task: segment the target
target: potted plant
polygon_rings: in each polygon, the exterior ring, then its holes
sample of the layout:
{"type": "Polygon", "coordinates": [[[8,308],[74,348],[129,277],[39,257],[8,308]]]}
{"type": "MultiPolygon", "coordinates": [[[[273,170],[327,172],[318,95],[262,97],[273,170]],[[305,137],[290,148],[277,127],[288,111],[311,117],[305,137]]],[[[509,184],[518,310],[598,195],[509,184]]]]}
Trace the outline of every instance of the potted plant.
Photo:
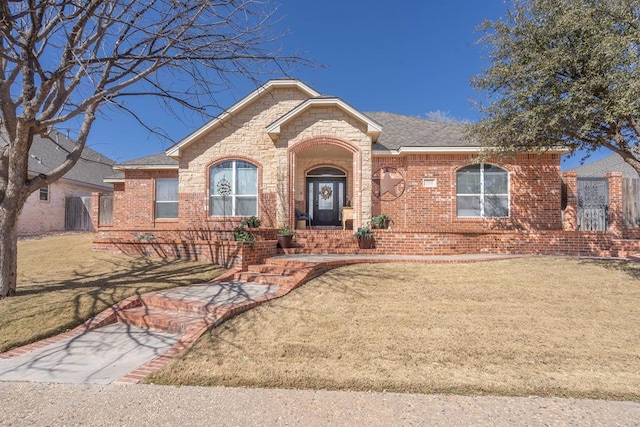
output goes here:
{"type": "Polygon", "coordinates": [[[287,225],[282,225],[277,231],[277,241],[281,248],[290,248],[293,246],[292,241],[294,235],[294,231],[287,225]]]}
{"type": "Polygon", "coordinates": [[[253,244],[255,240],[255,237],[248,231],[244,228],[244,225],[240,225],[240,226],[235,228],[233,231],[234,240],[239,242],[243,242],[248,243],[253,247],[253,244]]]}
{"type": "Polygon", "coordinates": [[[353,234],[357,240],[360,249],[371,249],[373,245],[373,234],[370,228],[366,225],[357,228],[359,229],[353,234]]]}
{"type": "Polygon", "coordinates": [[[371,222],[372,228],[377,229],[386,229],[390,226],[388,225],[393,222],[393,219],[385,213],[381,213],[381,214],[374,216],[371,218],[371,222]]]}
{"type": "Polygon", "coordinates": [[[241,225],[247,226],[249,228],[259,228],[261,224],[261,220],[258,217],[254,216],[249,216],[251,217],[243,218],[241,221],[241,225]]]}

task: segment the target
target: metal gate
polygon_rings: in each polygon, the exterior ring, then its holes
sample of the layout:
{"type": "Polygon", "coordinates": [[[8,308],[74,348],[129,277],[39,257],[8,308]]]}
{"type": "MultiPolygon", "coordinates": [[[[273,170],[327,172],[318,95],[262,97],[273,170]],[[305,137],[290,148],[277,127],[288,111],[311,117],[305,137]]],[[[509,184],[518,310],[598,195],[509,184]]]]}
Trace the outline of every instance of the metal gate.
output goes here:
{"type": "Polygon", "coordinates": [[[90,215],[92,203],[91,197],[66,197],[65,202],[65,230],[78,231],[93,231],[93,228],[90,215]]]}
{"type": "Polygon", "coordinates": [[[578,178],[578,207],[577,211],[578,217],[578,229],[584,231],[607,231],[609,222],[608,191],[608,178],[578,178]]]}

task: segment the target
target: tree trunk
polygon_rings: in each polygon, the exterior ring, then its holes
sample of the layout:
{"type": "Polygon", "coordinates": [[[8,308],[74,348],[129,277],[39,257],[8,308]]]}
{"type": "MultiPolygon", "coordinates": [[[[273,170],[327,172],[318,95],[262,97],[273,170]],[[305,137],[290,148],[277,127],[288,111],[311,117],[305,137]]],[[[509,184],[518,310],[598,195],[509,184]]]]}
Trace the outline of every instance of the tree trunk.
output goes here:
{"type": "Polygon", "coordinates": [[[21,210],[16,207],[12,210],[4,206],[0,208],[0,298],[16,295],[17,277],[17,221],[18,215],[14,212],[21,210]]]}

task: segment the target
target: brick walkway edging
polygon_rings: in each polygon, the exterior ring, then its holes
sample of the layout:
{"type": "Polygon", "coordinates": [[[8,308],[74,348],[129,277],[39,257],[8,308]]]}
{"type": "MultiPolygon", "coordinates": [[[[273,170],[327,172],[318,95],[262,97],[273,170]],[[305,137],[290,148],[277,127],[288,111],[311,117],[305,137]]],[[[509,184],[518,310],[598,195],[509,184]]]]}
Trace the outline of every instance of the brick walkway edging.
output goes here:
{"type": "MultiPolygon", "coordinates": [[[[183,352],[193,346],[198,339],[209,330],[216,327],[225,321],[241,313],[271,300],[283,297],[306,282],[329,270],[344,266],[362,263],[383,263],[394,262],[417,263],[468,263],[492,261],[497,259],[489,255],[485,257],[481,257],[470,259],[387,259],[383,257],[351,259],[347,257],[337,260],[308,262],[293,276],[296,280],[287,285],[280,286],[276,292],[234,305],[218,308],[195,326],[186,331],[174,345],[164,353],[118,379],[113,383],[128,384],[137,384],[154,372],[164,367],[183,352]]],[[[153,291],[146,294],[129,297],[110,307],[73,329],[48,338],[0,353],[0,359],[9,359],[82,334],[94,329],[117,322],[117,312],[123,310],[142,306],[142,296],[157,293],[153,291]]],[[[224,282],[233,277],[239,270],[229,270],[209,283],[224,282]]],[[[299,265],[302,261],[291,261],[291,265],[299,265]]]]}

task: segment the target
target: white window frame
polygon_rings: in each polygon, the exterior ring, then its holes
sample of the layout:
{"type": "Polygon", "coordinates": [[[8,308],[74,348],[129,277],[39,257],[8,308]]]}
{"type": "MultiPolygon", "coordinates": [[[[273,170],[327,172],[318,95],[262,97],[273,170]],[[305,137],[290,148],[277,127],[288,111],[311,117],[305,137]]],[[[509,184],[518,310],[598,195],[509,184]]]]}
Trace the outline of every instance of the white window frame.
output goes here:
{"type": "Polygon", "coordinates": [[[217,189],[211,185],[211,175],[217,166],[224,163],[232,163],[230,184],[232,192],[227,198],[227,202],[231,202],[231,214],[226,216],[233,217],[238,217],[251,216],[249,215],[238,215],[236,207],[238,198],[255,197],[255,213],[252,215],[258,215],[258,194],[259,180],[258,167],[251,162],[241,159],[229,159],[216,163],[209,168],[209,215],[213,217],[222,217],[225,215],[214,215],[214,199],[221,199],[224,197],[217,193],[217,189]],[[237,185],[236,179],[237,177],[237,162],[242,162],[251,165],[256,171],[256,194],[248,194],[236,195],[237,185]]]}
{"type": "Polygon", "coordinates": [[[50,200],[50,186],[47,184],[43,185],[45,186],[40,187],[39,192],[39,201],[44,202],[49,202],[50,200]],[[43,193],[45,196],[44,200],[43,198],[43,193]]]}
{"type": "Polygon", "coordinates": [[[155,202],[154,206],[155,216],[156,219],[167,219],[169,220],[178,218],[179,212],[176,208],[176,216],[158,216],[158,204],[175,204],[177,208],[179,202],[178,198],[175,200],[160,200],[158,197],[158,182],[175,181],[176,189],[178,188],[179,182],[179,178],[156,178],[155,187],[155,202]]]}
{"type": "Polygon", "coordinates": [[[509,218],[511,213],[510,188],[510,175],[509,171],[497,165],[490,163],[480,163],[475,165],[469,165],[462,167],[456,171],[456,214],[458,218],[509,218]],[[497,168],[504,172],[507,176],[507,193],[497,193],[491,195],[503,197],[506,196],[507,200],[507,213],[503,216],[486,216],[485,211],[485,165],[489,165],[497,168]],[[474,193],[460,193],[458,189],[458,174],[464,169],[470,166],[478,166],[480,173],[480,194],[474,193]],[[458,198],[460,196],[477,196],[480,195],[480,215],[477,216],[473,215],[459,215],[458,198]]]}

